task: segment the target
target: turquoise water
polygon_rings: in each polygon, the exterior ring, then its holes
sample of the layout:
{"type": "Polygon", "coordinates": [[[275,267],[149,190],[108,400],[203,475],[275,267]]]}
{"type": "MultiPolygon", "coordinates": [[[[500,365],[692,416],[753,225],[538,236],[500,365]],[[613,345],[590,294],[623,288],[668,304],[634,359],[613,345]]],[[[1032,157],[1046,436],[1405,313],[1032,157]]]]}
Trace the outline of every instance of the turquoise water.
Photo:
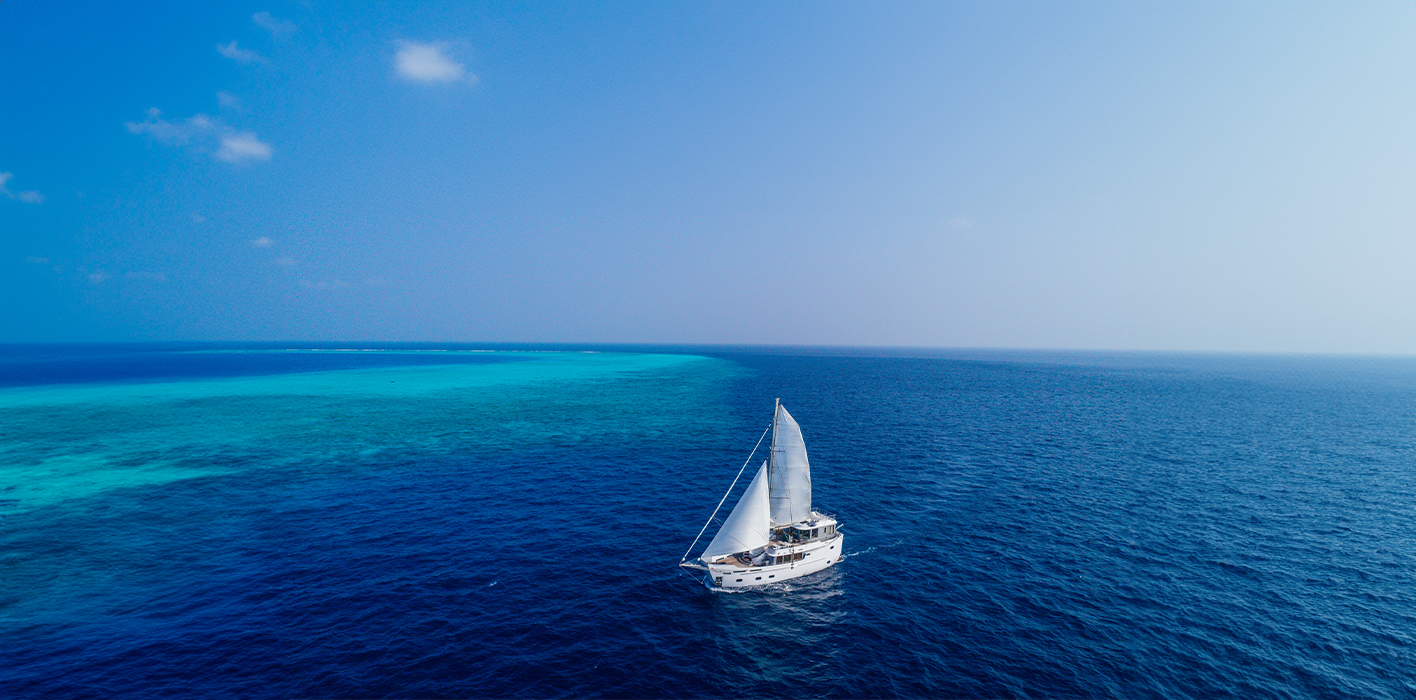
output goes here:
{"type": "Polygon", "coordinates": [[[719,349],[628,352],[473,352],[471,347],[58,346],[0,349],[0,633],[7,653],[0,680],[3,697],[717,697],[725,694],[779,697],[1117,697],[1416,698],[1416,361],[1405,359],[719,349]],[[812,462],[815,502],[843,519],[847,559],[826,572],[744,593],[715,593],[674,566],[766,426],[779,396],[800,422],[812,462]]]}
{"type": "Polygon", "coordinates": [[[722,362],[686,355],[599,353],[476,353],[475,359],[515,360],[490,364],[414,366],[140,383],[59,384],[0,389],[4,441],[0,445],[0,489],[6,514],[99,496],[108,491],[317,460],[332,469],[351,468],[386,450],[444,451],[469,445],[484,448],[524,444],[568,446],[665,434],[680,418],[666,412],[687,410],[711,421],[713,403],[695,395],[703,383],[691,378],[703,366],[722,362]],[[648,375],[672,377],[677,383],[669,393],[637,393],[643,384],[622,379],[648,375]],[[425,421],[427,415],[456,416],[456,423],[425,421]]]}
{"type": "MultiPolygon", "coordinates": [[[[466,353],[465,357],[384,351],[382,362],[470,362],[195,379],[54,384],[0,388],[0,506],[10,544],[40,541],[39,548],[6,548],[2,619],[11,633],[43,622],[64,624],[135,605],[191,566],[211,565],[183,551],[177,561],[153,562],[153,550],[181,533],[147,521],[212,515],[234,525],[250,516],[224,507],[231,490],[253,489],[260,498],[299,499],[303,491],[351,481],[368,481],[398,489],[401,470],[419,470],[431,463],[451,463],[458,469],[494,468],[485,464],[549,452],[664,449],[678,434],[697,435],[708,425],[720,436],[731,422],[722,409],[721,382],[734,371],[722,361],[689,355],[543,352],[466,353]],[[212,494],[181,509],[162,512],[166,495],[200,490],[212,494]],[[75,521],[84,522],[85,535],[70,539],[75,521]]],[[[206,351],[198,360],[220,366],[249,353],[293,355],[319,353],[315,360],[336,367],[358,361],[325,351],[206,351]]]]}

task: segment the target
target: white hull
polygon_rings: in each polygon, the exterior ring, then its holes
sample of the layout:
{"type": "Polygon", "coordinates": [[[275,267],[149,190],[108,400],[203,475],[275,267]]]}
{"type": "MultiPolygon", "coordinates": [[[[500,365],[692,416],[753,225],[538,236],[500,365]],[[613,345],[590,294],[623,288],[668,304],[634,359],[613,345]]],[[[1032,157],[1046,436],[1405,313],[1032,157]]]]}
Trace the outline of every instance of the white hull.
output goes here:
{"type": "Polygon", "coordinates": [[[786,563],[761,566],[745,566],[734,562],[725,564],[709,563],[706,567],[708,571],[706,582],[712,588],[744,588],[785,581],[821,571],[840,562],[843,555],[843,535],[837,532],[833,538],[796,545],[769,548],[767,552],[769,556],[802,554],[801,558],[786,563]]]}

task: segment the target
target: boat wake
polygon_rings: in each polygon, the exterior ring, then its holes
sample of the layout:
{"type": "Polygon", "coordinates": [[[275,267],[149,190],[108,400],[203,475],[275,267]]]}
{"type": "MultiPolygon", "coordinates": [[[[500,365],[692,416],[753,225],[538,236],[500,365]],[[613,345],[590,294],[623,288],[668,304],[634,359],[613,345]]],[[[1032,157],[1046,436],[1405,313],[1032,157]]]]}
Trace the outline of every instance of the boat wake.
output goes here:
{"type": "Polygon", "coordinates": [[[903,540],[877,547],[873,546],[859,551],[846,553],[841,554],[843,559],[872,554],[881,550],[890,550],[903,544],[903,540]]]}

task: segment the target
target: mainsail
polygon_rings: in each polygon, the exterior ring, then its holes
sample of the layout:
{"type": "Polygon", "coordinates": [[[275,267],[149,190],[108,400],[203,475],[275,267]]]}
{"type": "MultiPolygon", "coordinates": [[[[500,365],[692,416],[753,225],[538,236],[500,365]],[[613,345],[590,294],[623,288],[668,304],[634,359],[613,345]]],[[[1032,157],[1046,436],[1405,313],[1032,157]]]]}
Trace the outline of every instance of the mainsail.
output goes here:
{"type": "Polygon", "coordinates": [[[704,562],[722,555],[753,550],[767,545],[770,538],[768,485],[768,465],[765,461],[717,534],[700,557],[704,562]]]}
{"type": "Polygon", "coordinates": [[[770,483],[771,518],[772,526],[785,526],[811,517],[811,487],[810,470],[803,438],[799,426],[782,405],[778,403],[771,450],[770,483]]]}

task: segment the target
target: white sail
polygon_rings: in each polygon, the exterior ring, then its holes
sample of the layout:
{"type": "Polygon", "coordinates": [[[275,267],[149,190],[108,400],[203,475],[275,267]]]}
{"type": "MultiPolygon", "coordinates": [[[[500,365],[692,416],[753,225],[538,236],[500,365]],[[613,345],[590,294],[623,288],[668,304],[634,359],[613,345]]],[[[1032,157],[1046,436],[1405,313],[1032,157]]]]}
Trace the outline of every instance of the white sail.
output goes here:
{"type": "Polygon", "coordinates": [[[700,557],[704,562],[723,555],[753,550],[767,545],[770,538],[769,505],[767,476],[768,466],[765,461],[717,534],[700,557]]]}
{"type": "Polygon", "coordinates": [[[810,470],[806,450],[799,426],[782,405],[778,404],[773,433],[770,482],[771,519],[773,526],[783,526],[810,518],[812,510],[810,470]]]}

